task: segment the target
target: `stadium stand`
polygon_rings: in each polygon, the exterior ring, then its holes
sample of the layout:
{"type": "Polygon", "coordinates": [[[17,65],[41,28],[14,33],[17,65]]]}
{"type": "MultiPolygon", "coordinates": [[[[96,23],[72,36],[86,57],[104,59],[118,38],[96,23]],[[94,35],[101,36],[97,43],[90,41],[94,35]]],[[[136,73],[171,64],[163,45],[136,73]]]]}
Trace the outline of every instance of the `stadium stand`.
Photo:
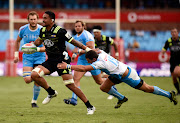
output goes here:
{"type": "MultiPolygon", "coordinates": [[[[122,36],[125,42],[124,43],[124,47],[127,48],[129,42],[130,43],[132,44],[134,40],[137,40],[139,42],[140,46],[139,50],[142,51],[160,51],[163,46],[165,41],[170,37],[171,37],[171,35],[169,31],[158,31],[156,32],[156,36],[151,36],[150,31],[145,31],[144,37],[135,36],[131,36],[129,30],[121,30],[120,32],[120,36],[122,36]]],[[[6,42],[9,38],[9,31],[7,30],[0,30],[0,38],[1,36],[0,45],[1,43],[0,51],[5,51],[6,49],[6,42]]],[[[105,30],[104,31],[103,29],[102,34],[112,37],[115,37],[115,31],[105,30]]],[[[18,34],[18,30],[15,30],[14,33],[14,38],[15,40],[18,34]]]]}

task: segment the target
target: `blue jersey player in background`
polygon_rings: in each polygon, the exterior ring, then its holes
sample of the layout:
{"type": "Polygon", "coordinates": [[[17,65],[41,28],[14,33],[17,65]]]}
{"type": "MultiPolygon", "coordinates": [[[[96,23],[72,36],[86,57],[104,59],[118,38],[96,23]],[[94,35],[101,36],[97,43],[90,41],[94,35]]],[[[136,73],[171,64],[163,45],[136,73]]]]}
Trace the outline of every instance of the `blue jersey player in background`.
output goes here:
{"type": "MultiPolygon", "coordinates": [[[[16,64],[19,60],[19,52],[20,42],[23,38],[23,44],[34,42],[38,37],[40,32],[40,30],[42,27],[42,26],[37,24],[39,16],[38,15],[35,11],[33,11],[28,14],[27,19],[29,24],[23,25],[25,26],[20,27],[18,36],[15,43],[14,64],[15,62],[16,64]]],[[[24,80],[27,84],[32,82],[33,81],[31,77],[31,72],[33,69],[35,67],[40,64],[44,62],[46,57],[44,52],[35,52],[37,53],[29,54],[23,54],[23,76],[24,80]]],[[[37,99],[39,95],[40,91],[40,87],[41,88],[38,84],[34,83],[33,92],[33,97],[31,103],[32,107],[38,107],[37,103],[37,99]]],[[[38,46],[41,47],[43,47],[43,45],[38,46]]]]}
{"type": "MultiPolygon", "coordinates": [[[[75,30],[77,34],[74,37],[74,39],[80,42],[86,46],[92,49],[95,48],[94,39],[93,35],[89,32],[86,30],[85,29],[85,23],[83,21],[77,20],[75,23],[75,30]]],[[[77,65],[90,65],[90,63],[88,63],[85,57],[85,55],[82,49],[74,48],[73,51],[73,53],[78,53],[79,55],[77,63],[77,65]]],[[[97,84],[101,85],[105,79],[103,78],[101,78],[101,71],[99,70],[94,70],[90,71],[94,79],[97,84]]],[[[86,72],[84,72],[74,71],[74,76],[73,78],[76,85],[76,86],[80,88],[80,80],[86,72]]],[[[77,105],[77,96],[74,92],[72,95],[72,98],[68,99],[64,99],[64,101],[66,104],[77,105]]],[[[75,59],[74,55],[76,54],[73,54],[72,58],[72,62],[74,58],[75,59]]]]}

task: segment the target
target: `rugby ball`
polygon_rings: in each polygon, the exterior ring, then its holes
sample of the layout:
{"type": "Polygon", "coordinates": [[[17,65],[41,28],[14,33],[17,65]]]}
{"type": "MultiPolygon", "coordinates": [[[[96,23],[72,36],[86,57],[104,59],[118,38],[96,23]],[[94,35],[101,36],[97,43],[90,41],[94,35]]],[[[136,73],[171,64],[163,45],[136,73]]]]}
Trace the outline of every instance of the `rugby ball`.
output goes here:
{"type": "Polygon", "coordinates": [[[37,47],[32,43],[27,43],[23,45],[21,49],[23,53],[27,54],[31,54],[36,52],[37,51],[37,47]]]}

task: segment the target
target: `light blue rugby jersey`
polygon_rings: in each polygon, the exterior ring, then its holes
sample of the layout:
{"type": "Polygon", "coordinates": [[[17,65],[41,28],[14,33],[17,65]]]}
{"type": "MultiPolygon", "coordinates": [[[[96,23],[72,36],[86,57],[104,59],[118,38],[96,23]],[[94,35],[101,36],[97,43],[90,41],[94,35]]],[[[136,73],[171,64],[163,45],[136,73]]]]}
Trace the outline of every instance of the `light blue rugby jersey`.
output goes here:
{"type": "MultiPolygon", "coordinates": [[[[38,28],[35,30],[30,30],[29,25],[30,24],[26,24],[26,25],[20,27],[18,35],[19,35],[19,37],[23,39],[23,44],[34,42],[39,36],[40,32],[40,30],[42,27],[42,26],[38,24],[38,28]]],[[[45,53],[43,52],[36,52],[32,54],[23,54],[23,56],[28,57],[39,57],[37,56],[41,57],[39,56],[45,57],[45,53]]],[[[40,46],[37,47],[43,47],[42,43],[40,46]]]]}
{"type": "MultiPolygon", "coordinates": [[[[78,37],[78,34],[75,35],[74,38],[76,40],[82,43],[82,44],[86,45],[87,42],[92,41],[94,42],[94,38],[92,34],[86,30],[84,30],[78,37]]],[[[85,55],[84,53],[83,55],[79,56],[78,59],[85,60],[86,60],[85,55]]]]}

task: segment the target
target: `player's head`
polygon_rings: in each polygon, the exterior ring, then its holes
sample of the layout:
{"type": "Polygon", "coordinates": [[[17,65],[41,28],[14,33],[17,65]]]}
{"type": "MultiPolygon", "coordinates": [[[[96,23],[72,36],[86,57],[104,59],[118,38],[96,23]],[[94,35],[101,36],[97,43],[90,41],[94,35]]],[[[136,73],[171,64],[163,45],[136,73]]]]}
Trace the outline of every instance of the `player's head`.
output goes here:
{"type": "Polygon", "coordinates": [[[31,11],[27,16],[28,23],[29,23],[31,27],[35,28],[36,27],[38,22],[39,16],[35,11],[31,11]]]}
{"type": "Polygon", "coordinates": [[[55,20],[55,14],[51,11],[46,11],[43,15],[43,26],[49,26],[54,24],[55,20]]]}
{"type": "Polygon", "coordinates": [[[85,23],[83,21],[79,20],[78,19],[75,23],[75,30],[77,34],[81,34],[85,28],[85,23]]]}
{"type": "Polygon", "coordinates": [[[101,37],[101,33],[102,27],[99,25],[93,27],[93,31],[95,39],[100,39],[101,37]]]}
{"type": "Polygon", "coordinates": [[[177,28],[172,28],[171,31],[172,39],[177,40],[178,38],[178,32],[177,28]]]}
{"type": "Polygon", "coordinates": [[[98,55],[96,51],[92,50],[91,50],[87,52],[86,55],[86,60],[89,62],[87,63],[92,63],[96,61],[98,57],[98,55]]]}

